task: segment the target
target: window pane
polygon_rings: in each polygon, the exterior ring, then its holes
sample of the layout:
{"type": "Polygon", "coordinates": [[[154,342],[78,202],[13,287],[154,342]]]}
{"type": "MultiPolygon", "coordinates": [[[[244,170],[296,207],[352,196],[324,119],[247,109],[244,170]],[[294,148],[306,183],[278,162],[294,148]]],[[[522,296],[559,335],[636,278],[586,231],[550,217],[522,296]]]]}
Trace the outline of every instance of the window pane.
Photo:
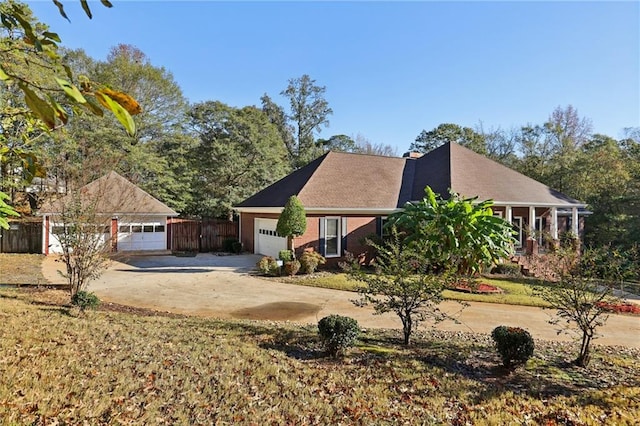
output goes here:
{"type": "Polygon", "coordinates": [[[132,228],[132,232],[137,233],[143,232],[142,231],[142,226],[140,225],[134,225],[130,228],[132,228]]]}
{"type": "Polygon", "coordinates": [[[337,255],[338,253],[338,241],[337,237],[327,237],[326,240],[326,255],[337,255]]]}
{"type": "Polygon", "coordinates": [[[119,227],[119,231],[117,232],[124,233],[128,233],[130,232],[130,228],[129,225],[120,225],[119,227]]]}
{"type": "Polygon", "coordinates": [[[327,219],[326,222],[326,234],[327,238],[337,236],[338,232],[338,220],[336,219],[327,219]]]}
{"type": "Polygon", "coordinates": [[[155,228],[155,232],[165,232],[165,226],[163,225],[156,225],[155,228]]]}
{"type": "Polygon", "coordinates": [[[143,232],[153,232],[153,225],[144,225],[143,230],[143,232]]]}
{"type": "Polygon", "coordinates": [[[330,256],[334,256],[339,255],[339,219],[335,218],[326,219],[325,224],[325,255],[330,256]]]}

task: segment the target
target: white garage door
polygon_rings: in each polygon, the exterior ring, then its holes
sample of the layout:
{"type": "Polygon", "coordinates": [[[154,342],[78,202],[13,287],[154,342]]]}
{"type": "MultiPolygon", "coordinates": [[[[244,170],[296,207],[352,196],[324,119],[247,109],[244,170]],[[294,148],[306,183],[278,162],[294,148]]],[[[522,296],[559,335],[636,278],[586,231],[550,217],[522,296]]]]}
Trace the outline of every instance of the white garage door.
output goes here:
{"type": "Polygon", "coordinates": [[[138,223],[136,224],[120,224],[118,231],[118,251],[132,251],[155,250],[165,250],[167,246],[166,241],[165,225],[160,223],[138,223]]]}
{"type": "Polygon", "coordinates": [[[254,222],[255,238],[254,237],[255,244],[254,253],[278,258],[279,251],[286,249],[286,245],[287,239],[278,235],[276,231],[277,219],[260,219],[256,218],[254,222]]]}

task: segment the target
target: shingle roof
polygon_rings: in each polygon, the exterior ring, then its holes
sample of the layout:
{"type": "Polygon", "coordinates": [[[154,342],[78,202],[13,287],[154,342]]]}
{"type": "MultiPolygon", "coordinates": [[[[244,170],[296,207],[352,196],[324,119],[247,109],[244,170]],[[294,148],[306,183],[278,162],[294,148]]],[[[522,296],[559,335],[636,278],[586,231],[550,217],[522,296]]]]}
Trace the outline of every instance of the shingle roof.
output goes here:
{"type": "Polygon", "coordinates": [[[581,203],[539,182],[456,143],[450,143],[437,148],[428,154],[416,160],[418,172],[414,184],[412,200],[422,199],[424,187],[429,184],[435,192],[447,196],[449,187],[457,193],[467,197],[477,197],[481,200],[491,199],[501,203],[524,204],[547,204],[559,206],[577,204],[581,203]]]}
{"type": "MultiPolygon", "coordinates": [[[[83,203],[88,202],[95,203],[95,212],[103,214],[155,215],[178,216],[178,213],[114,171],[112,171],[106,175],[80,188],[80,199],[83,203]]],[[[40,214],[60,213],[64,205],[72,200],[72,195],[68,195],[59,200],[46,202],[39,210],[40,214]]]]}
{"type": "Polygon", "coordinates": [[[478,196],[480,200],[492,199],[497,202],[523,206],[528,204],[562,206],[581,205],[581,203],[513,170],[455,143],[448,143],[417,159],[389,157],[337,152],[329,152],[237,205],[239,209],[250,207],[283,207],[290,195],[297,195],[306,209],[336,208],[353,209],[393,209],[403,206],[407,201],[423,199],[425,186],[429,185],[435,192],[447,198],[449,188],[466,197],[478,196]]]}

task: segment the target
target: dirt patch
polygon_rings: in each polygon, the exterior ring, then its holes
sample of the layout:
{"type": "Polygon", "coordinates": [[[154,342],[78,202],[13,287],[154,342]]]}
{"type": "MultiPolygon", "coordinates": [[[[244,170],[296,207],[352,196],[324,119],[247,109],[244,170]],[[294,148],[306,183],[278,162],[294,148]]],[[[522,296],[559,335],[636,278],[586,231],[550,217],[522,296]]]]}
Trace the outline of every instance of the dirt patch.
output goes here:
{"type": "Polygon", "coordinates": [[[10,254],[4,253],[0,255],[0,284],[19,285],[32,285],[45,284],[48,282],[42,274],[41,265],[45,256],[36,254],[10,254]]]}
{"type": "Polygon", "coordinates": [[[296,321],[316,314],[321,310],[321,306],[313,304],[296,302],[276,302],[259,305],[254,307],[241,309],[231,313],[232,317],[239,319],[267,320],[282,321],[296,321]]]}

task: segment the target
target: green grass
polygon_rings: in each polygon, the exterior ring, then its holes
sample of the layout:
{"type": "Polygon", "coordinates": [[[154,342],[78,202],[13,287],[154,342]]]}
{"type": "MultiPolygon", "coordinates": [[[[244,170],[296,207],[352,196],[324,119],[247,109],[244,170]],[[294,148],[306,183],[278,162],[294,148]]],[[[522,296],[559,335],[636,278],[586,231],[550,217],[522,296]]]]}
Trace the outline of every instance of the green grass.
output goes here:
{"type": "Polygon", "coordinates": [[[184,317],[141,316],[107,311],[90,312],[86,317],[76,317],[72,309],[55,301],[68,299],[51,290],[42,292],[0,288],[0,316],[2,320],[0,354],[0,425],[48,424],[348,424],[569,424],[560,419],[572,419],[571,424],[633,424],[640,416],[640,352],[622,348],[596,348],[590,368],[580,369],[564,364],[563,359],[575,348],[557,343],[536,342],[536,352],[529,365],[511,372],[502,369],[488,336],[431,331],[417,334],[412,347],[401,346],[399,332],[368,331],[342,361],[324,358],[314,325],[306,326],[268,322],[224,321],[184,317]]]}
{"type": "MultiPolygon", "coordinates": [[[[468,293],[451,290],[446,290],[442,293],[445,299],[464,301],[471,301],[543,307],[550,306],[544,300],[532,294],[532,288],[530,284],[523,283],[523,279],[499,279],[481,278],[479,281],[499,287],[505,291],[501,294],[480,294],[468,293]]],[[[340,290],[351,291],[356,291],[359,283],[349,279],[347,274],[343,273],[336,273],[324,272],[319,274],[311,276],[302,275],[298,276],[281,278],[282,281],[295,284],[340,290]]]]}

